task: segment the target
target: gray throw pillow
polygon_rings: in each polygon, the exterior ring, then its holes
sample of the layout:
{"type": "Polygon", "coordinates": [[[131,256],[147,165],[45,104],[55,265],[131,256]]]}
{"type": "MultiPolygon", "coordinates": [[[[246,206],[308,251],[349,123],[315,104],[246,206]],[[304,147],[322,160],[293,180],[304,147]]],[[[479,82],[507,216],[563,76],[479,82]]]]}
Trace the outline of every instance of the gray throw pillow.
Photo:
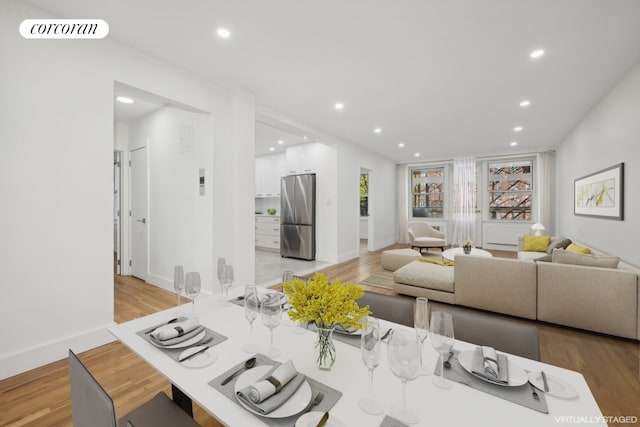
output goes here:
{"type": "Polygon", "coordinates": [[[537,258],[534,259],[535,262],[552,262],[552,256],[553,255],[550,254],[537,258]]]}
{"type": "Polygon", "coordinates": [[[554,248],[555,249],[566,249],[572,242],[570,239],[562,237],[556,237],[551,240],[551,241],[549,245],[546,250],[547,254],[552,254],[554,248]]]}
{"type": "Polygon", "coordinates": [[[560,249],[555,249],[552,254],[552,262],[557,263],[570,264],[606,268],[617,268],[620,260],[619,257],[599,255],[575,253],[560,249]]]}

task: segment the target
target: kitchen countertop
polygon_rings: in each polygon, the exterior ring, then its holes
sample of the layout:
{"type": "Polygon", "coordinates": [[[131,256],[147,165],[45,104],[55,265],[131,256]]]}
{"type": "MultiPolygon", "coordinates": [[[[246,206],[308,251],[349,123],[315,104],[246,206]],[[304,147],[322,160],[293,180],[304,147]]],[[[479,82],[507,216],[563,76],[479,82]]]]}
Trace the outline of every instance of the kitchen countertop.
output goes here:
{"type": "Polygon", "coordinates": [[[264,213],[262,214],[256,213],[255,216],[258,217],[280,217],[280,215],[276,213],[277,214],[272,215],[264,213]]]}

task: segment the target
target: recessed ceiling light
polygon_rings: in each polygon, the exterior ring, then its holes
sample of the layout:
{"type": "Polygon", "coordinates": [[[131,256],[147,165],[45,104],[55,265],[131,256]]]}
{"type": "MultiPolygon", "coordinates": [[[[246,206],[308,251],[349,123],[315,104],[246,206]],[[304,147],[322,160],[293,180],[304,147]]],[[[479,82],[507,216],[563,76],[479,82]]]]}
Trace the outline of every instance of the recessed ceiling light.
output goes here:
{"type": "Polygon", "coordinates": [[[344,104],[340,102],[339,102],[335,104],[334,107],[337,110],[342,110],[344,108],[344,104]]]}
{"type": "Polygon", "coordinates": [[[284,141],[282,140],[278,140],[278,144],[282,145],[283,143],[284,145],[284,141]]]}
{"type": "Polygon", "coordinates": [[[216,32],[218,36],[219,37],[223,39],[227,39],[229,38],[231,34],[229,30],[221,27],[222,28],[218,28],[216,32]]]}
{"type": "Polygon", "coordinates": [[[303,137],[304,140],[307,140],[308,138],[305,134],[303,137]]]}
{"type": "Polygon", "coordinates": [[[379,134],[382,132],[382,129],[378,127],[373,129],[374,133],[379,134]]]}
{"type": "Polygon", "coordinates": [[[514,133],[515,132],[519,132],[523,130],[523,127],[521,126],[517,126],[513,128],[514,133]]]}
{"type": "Polygon", "coordinates": [[[274,147],[270,147],[269,150],[271,151],[275,151],[275,148],[274,147]]]}
{"type": "Polygon", "coordinates": [[[512,146],[517,146],[518,144],[518,142],[514,141],[513,141],[509,144],[512,146]]]}
{"type": "Polygon", "coordinates": [[[116,99],[119,102],[127,104],[131,104],[135,102],[134,101],[132,98],[124,96],[117,96],[116,99]]]}
{"type": "Polygon", "coordinates": [[[401,148],[405,146],[405,144],[403,143],[399,143],[398,146],[399,147],[401,148]]]}
{"type": "Polygon", "coordinates": [[[545,53],[543,49],[536,49],[530,53],[530,57],[534,59],[542,57],[544,54],[545,53]]]}
{"type": "Polygon", "coordinates": [[[415,153],[414,156],[416,157],[420,157],[420,153],[415,153]]]}
{"type": "Polygon", "coordinates": [[[530,105],[530,101],[528,100],[525,100],[521,101],[519,105],[522,107],[526,107],[530,105]]]}

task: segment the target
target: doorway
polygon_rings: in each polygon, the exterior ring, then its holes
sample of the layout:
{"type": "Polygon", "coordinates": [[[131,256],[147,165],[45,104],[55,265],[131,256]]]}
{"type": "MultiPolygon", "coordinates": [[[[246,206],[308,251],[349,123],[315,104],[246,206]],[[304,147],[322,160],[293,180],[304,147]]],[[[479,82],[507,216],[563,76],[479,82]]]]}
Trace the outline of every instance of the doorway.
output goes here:
{"type": "Polygon", "coordinates": [[[360,168],[359,183],[359,225],[358,229],[359,241],[359,253],[364,253],[374,250],[373,229],[373,223],[374,219],[372,215],[371,192],[371,183],[372,171],[365,168],[360,168]]]}
{"type": "Polygon", "coordinates": [[[147,150],[146,145],[130,151],[130,237],[130,245],[131,249],[130,254],[130,273],[134,276],[146,281],[147,277],[147,258],[148,254],[147,245],[147,225],[148,221],[147,196],[147,150]]]}
{"type": "Polygon", "coordinates": [[[114,230],[114,274],[121,274],[122,248],[121,250],[122,240],[121,210],[122,204],[122,193],[121,189],[122,185],[122,152],[118,151],[114,151],[114,174],[113,178],[114,188],[113,214],[114,230]]]}

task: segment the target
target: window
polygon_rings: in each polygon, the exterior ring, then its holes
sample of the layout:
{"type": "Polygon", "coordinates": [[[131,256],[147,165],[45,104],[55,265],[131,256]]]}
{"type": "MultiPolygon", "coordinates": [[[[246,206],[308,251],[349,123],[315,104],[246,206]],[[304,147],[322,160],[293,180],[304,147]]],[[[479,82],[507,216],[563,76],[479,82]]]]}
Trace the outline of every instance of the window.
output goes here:
{"type": "Polygon", "coordinates": [[[532,161],[519,161],[511,163],[501,163],[489,164],[489,211],[490,219],[499,220],[517,220],[530,221],[532,218],[532,201],[533,197],[532,176],[532,161]]]}
{"type": "Polygon", "coordinates": [[[421,168],[411,169],[411,189],[412,217],[418,217],[443,218],[444,210],[444,168],[421,168]]]}
{"type": "Polygon", "coordinates": [[[360,216],[364,217],[369,216],[368,207],[368,182],[369,174],[361,174],[360,177],[360,216]]]}

